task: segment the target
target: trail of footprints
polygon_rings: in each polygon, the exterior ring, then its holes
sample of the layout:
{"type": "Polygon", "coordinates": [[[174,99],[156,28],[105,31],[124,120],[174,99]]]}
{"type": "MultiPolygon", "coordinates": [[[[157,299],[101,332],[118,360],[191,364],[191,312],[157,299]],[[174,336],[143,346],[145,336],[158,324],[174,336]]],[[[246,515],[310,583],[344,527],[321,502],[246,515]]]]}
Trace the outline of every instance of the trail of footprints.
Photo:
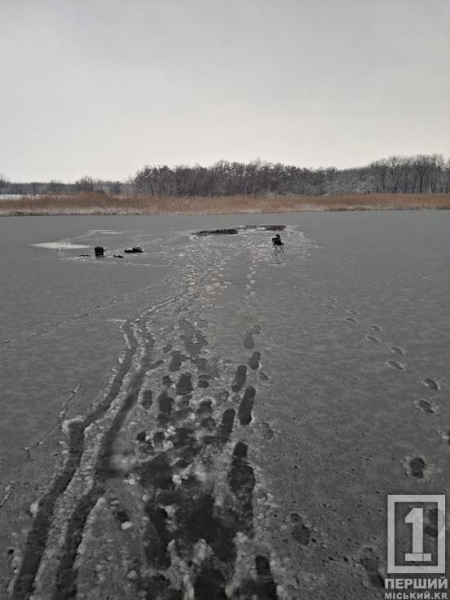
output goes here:
{"type": "MultiPolygon", "coordinates": [[[[194,323],[192,301],[175,305],[175,327],[168,344],[167,330],[153,331],[156,324],[146,317],[127,325],[129,350],[109,393],[85,420],[68,423],[68,463],[47,495],[40,499],[37,515],[29,532],[23,560],[12,584],[12,600],[35,600],[39,598],[103,600],[106,596],[152,600],[197,600],[234,599],[285,600],[287,595],[277,583],[272,552],[261,524],[267,521],[273,506],[251,461],[251,440],[270,442],[275,433],[267,422],[255,422],[253,410],[258,398],[258,384],[270,379],[261,369],[261,352],[257,346],[260,326],[252,325],[242,338],[243,348],[249,351],[246,364],[236,365],[232,373],[223,359],[214,358],[199,321],[194,323]]],[[[293,538],[306,546],[308,535],[298,521],[293,524],[293,538]]],[[[248,278],[248,299],[252,300],[255,267],[248,278]]]]}
{"type": "MultiPolygon", "coordinates": [[[[253,408],[257,401],[258,383],[269,379],[261,369],[262,355],[257,346],[261,327],[254,325],[244,335],[242,345],[249,353],[247,363],[236,366],[230,384],[225,386],[221,367],[205,351],[208,346],[207,336],[187,318],[179,318],[177,325],[178,335],[157,354],[153,337],[146,335],[142,366],[131,379],[126,398],[103,437],[93,471],[94,484],[90,493],[79,497],[67,524],[60,527],[64,539],[59,566],[53,555],[41,564],[41,581],[46,582],[45,569],[54,570],[55,592],[53,600],[67,600],[82,592],[84,571],[78,552],[82,537],[89,539],[90,519],[95,521],[96,510],[111,514],[117,528],[116,538],[124,566],[117,560],[114,569],[125,569],[124,585],[128,595],[145,600],[181,600],[192,597],[197,600],[234,599],[280,600],[284,597],[268,556],[251,545],[256,533],[255,511],[262,510],[255,498],[257,475],[251,463],[251,449],[244,433],[254,421],[253,408]],[[122,441],[132,434],[132,452],[122,441]]],[[[25,560],[14,588],[13,600],[30,600],[37,567],[32,567],[25,560]]],[[[288,519],[292,538],[304,548],[310,543],[311,529],[302,516],[293,512],[288,519]]],[[[360,561],[373,585],[379,586],[378,559],[369,547],[361,554],[360,561]]],[[[404,466],[411,478],[422,479],[428,475],[424,458],[406,457],[404,466]]],[[[36,551],[35,537],[39,536],[43,521],[38,519],[30,535],[30,554],[35,563],[46,556],[43,546],[36,551]]],[[[417,410],[431,416],[439,413],[439,406],[431,400],[419,399],[414,403],[417,410]]],[[[365,339],[372,344],[381,344],[381,327],[372,324],[365,339]]],[[[269,441],[275,436],[269,423],[256,424],[264,440],[269,441]]],[[[432,393],[440,392],[439,382],[426,377],[421,383],[432,393]]],[[[358,324],[359,311],[348,309],[345,321],[358,324]]],[[[74,427],[72,436],[78,445],[82,442],[83,429],[74,427]]],[[[386,364],[397,371],[405,370],[406,365],[391,359],[386,364]]],[[[328,299],[324,305],[328,310],[337,310],[337,299],[328,299]]],[[[400,360],[406,352],[394,345],[390,350],[400,360]]],[[[101,599],[88,584],[85,597],[101,599]]],[[[450,431],[439,433],[450,445],[450,431]]],[[[251,290],[254,281],[252,272],[247,289],[251,290]]],[[[99,560],[99,574],[104,561],[99,560]]],[[[106,582],[99,577],[97,584],[106,582]]]]}
{"type": "MultiPolygon", "coordinates": [[[[215,400],[205,399],[195,403],[194,375],[183,372],[175,382],[169,374],[160,378],[164,388],[156,398],[157,421],[160,426],[154,432],[139,431],[135,439],[139,442],[138,451],[154,457],[141,461],[136,471],[149,499],[145,510],[149,521],[145,553],[148,563],[159,573],[146,582],[146,592],[153,598],[183,598],[181,591],[172,589],[170,572],[174,562],[179,570],[179,562],[189,564],[198,544],[206,544],[208,548],[207,558],[191,578],[196,599],[213,600],[217,598],[252,598],[264,600],[275,600],[279,597],[268,557],[260,554],[254,556],[254,577],[248,575],[236,584],[230,596],[230,586],[238,550],[235,541],[241,534],[253,538],[254,491],[256,478],[248,456],[249,446],[241,440],[231,442],[237,421],[242,428],[253,422],[253,408],[257,391],[248,381],[249,372],[257,372],[260,368],[261,352],[254,350],[249,356],[247,365],[237,365],[230,388],[231,394],[225,389],[216,390],[215,400]],[[229,492],[225,501],[219,502],[214,487],[208,484],[208,476],[199,470],[200,463],[214,470],[214,454],[221,452],[229,442],[233,445],[231,464],[225,477],[229,492]]],[[[189,361],[195,363],[197,370],[197,388],[203,388],[202,381],[208,383],[218,375],[215,369],[203,358],[197,357],[202,348],[192,345],[207,341],[189,323],[183,322],[187,333],[181,336],[189,352],[187,356],[170,348],[165,349],[170,354],[169,371],[174,373],[189,361]]],[[[310,530],[297,513],[291,513],[292,537],[305,547],[309,544],[310,530]]],[[[244,336],[243,343],[244,349],[253,349],[261,328],[255,325],[244,336]]],[[[261,431],[264,439],[269,440],[274,436],[268,423],[262,422],[261,431]]],[[[152,407],[150,390],[144,390],[142,404],[148,410],[152,407]]],[[[267,376],[260,372],[261,380],[267,380],[267,376]]]]}
{"type": "MultiPolygon", "coordinates": [[[[384,589],[384,579],[379,567],[381,560],[371,547],[365,547],[361,552],[357,559],[365,570],[368,582],[374,588],[384,589]]],[[[427,480],[432,473],[432,469],[422,456],[406,456],[402,464],[407,475],[418,480],[427,480]]],[[[429,416],[437,415],[440,409],[439,405],[432,399],[418,398],[413,403],[417,410],[429,416]]],[[[399,361],[407,354],[403,348],[396,346],[390,346],[390,352],[398,357],[398,360],[388,359],[385,364],[390,368],[401,373],[407,369],[407,364],[399,361]]],[[[437,512],[430,511],[426,516],[426,526],[424,530],[426,535],[432,538],[437,538],[437,512]]],[[[370,333],[366,334],[364,339],[373,344],[383,344],[378,334],[382,333],[382,328],[375,324],[369,325],[370,333]]],[[[438,381],[428,377],[419,382],[432,393],[437,393],[441,389],[438,381]]],[[[358,323],[359,312],[352,309],[346,311],[345,321],[352,323],[358,323]]],[[[326,309],[337,310],[337,299],[327,299],[323,304],[326,309]]],[[[443,441],[450,445],[450,429],[437,431],[443,441]]]]}
{"type": "MultiPolygon", "coordinates": [[[[161,377],[164,388],[156,398],[157,421],[159,426],[152,432],[140,431],[137,436],[139,443],[138,452],[151,457],[140,461],[137,470],[140,482],[149,498],[145,509],[148,521],[145,549],[146,562],[158,572],[144,584],[149,598],[183,598],[182,591],[172,587],[173,571],[182,563],[189,565],[199,545],[203,545],[206,558],[198,565],[190,568],[193,593],[196,599],[243,598],[278,599],[277,587],[272,574],[268,557],[258,554],[254,558],[254,577],[248,576],[237,583],[233,577],[238,551],[235,540],[240,536],[254,537],[254,492],[256,477],[250,462],[248,445],[240,440],[232,441],[236,436],[236,421],[244,428],[253,421],[253,408],[256,397],[256,387],[247,384],[249,371],[257,371],[260,366],[261,352],[253,351],[246,365],[237,365],[231,385],[231,393],[225,389],[217,389],[213,398],[196,399],[192,373],[183,372],[175,382],[168,374],[161,377]],[[218,458],[228,444],[232,445],[231,462],[222,486],[228,489],[224,498],[219,499],[214,485],[209,481],[217,465],[218,458]],[[229,591],[234,580],[233,596],[226,595],[229,591]]],[[[206,389],[218,375],[216,368],[199,355],[207,340],[185,320],[181,337],[188,351],[187,356],[175,350],[169,350],[169,372],[174,373],[189,361],[197,366],[197,389],[206,389]]],[[[254,326],[244,335],[243,346],[251,350],[255,345],[254,337],[260,333],[260,326],[254,326]]],[[[267,439],[274,434],[265,423],[267,439]]]]}
{"type": "MultiPolygon", "coordinates": [[[[253,598],[263,600],[281,599],[268,556],[253,551],[252,541],[255,535],[254,510],[270,510],[255,504],[254,492],[257,478],[250,461],[248,444],[240,439],[240,428],[245,429],[252,423],[257,388],[248,382],[250,373],[258,374],[262,353],[253,349],[261,328],[255,325],[244,335],[243,346],[252,350],[246,365],[238,365],[228,390],[220,366],[204,352],[208,342],[205,335],[186,318],[178,320],[178,340],[163,347],[157,360],[152,355],[157,352],[154,339],[147,334],[141,367],[130,380],[127,394],[109,429],[103,433],[99,455],[94,468],[94,481],[91,491],[81,496],[75,495],[72,512],[51,526],[49,538],[56,539],[59,525],[64,540],[60,549],[61,562],[58,567],[54,558],[47,561],[45,547],[35,559],[42,561],[37,592],[54,585],[54,600],[67,600],[89,588],[89,598],[102,598],[101,578],[96,581],[100,591],[96,596],[84,577],[90,577],[77,556],[82,537],[89,540],[90,521],[103,520],[97,527],[106,528],[108,521],[106,515],[94,517],[99,506],[115,520],[118,534],[106,533],[118,542],[125,571],[123,578],[126,592],[144,600],[181,600],[188,597],[204,600],[253,598]],[[132,442],[133,450],[123,450],[132,442]]],[[[30,599],[34,575],[26,560],[15,584],[13,600],[30,599]]],[[[296,521],[294,529],[302,544],[308,543],[306,528],[296,521]]],[[[266,422],[261,427],[263,439],[270,440],[274,433],[266,422]]],[[[107,569],[108,563],[100,554],[98,570],[107,569]]],[[[37,530],[30,533],[30,540],[40,534],[37,530]]],[[[71,485],[76,486],[76,476],[71,485]]]]}
{"type": "MultiPolygon", "coordinates": [[[[404,462],[404,466],[408,475],[417,479],[424,479],[429,471],[429,470],[423,457],[407,457],[404,462]]],[[[407,370],[407,363],[401,362],[401,359],[405,356],[406,352],[403,348],[396,346],[391,346],[389,351],[397,356],[399,360],[388,359],[385,364],[390,368],[396,371],[401,372],[407,370]]],[[[433,400],[428,400],[423,398],[419,398],[413,402],[416,409],[426,415],[432,416],[438,414],[440,409],[439,405],[433,400]]],[[[382,333],[382,328],[375,324],[373,324],[368,327],[373,333],[366,334],[364,339],[373,344],[383,344],[378,334],[382,333]]],[[[440,389],[440,383],[432,378],[425,378],[419,381],[427,389],[432,392],[438,392],[440,389]]],[[[358,323],[359,311],[352,309],[346,310],[348,316],[344,317],[345,320],[352,323],[358,323]]],[[[333,299],[326,299],[323,305],[329,309],[337,309],[337,300],[333,299]]],[[[450,444],[450,429],[446,431],[438,430],[439,435],[446,443],[450,444]]]]}

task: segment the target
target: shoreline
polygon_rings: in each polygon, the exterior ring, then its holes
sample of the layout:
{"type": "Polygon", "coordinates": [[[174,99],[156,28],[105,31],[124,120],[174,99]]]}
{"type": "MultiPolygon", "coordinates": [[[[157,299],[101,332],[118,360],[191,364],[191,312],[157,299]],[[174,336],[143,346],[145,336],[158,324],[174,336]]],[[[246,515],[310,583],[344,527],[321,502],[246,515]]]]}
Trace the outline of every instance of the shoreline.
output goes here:
{"type": "Polygon", "coordinates": [[[145,215],[221,215],[244,214],[274,214],[294,212],[313,212],[403,210],[450,210],[450,193],[448,194],[352,194],[337,196],[248,196],[180,197],[130,196],[126,197],[101,194],[80,194],[68,196],[42,196],[38,198],[24,198],[17,200],[0,200],[0,216],[33,216],[118,215],[122,216],[145,215]]]}

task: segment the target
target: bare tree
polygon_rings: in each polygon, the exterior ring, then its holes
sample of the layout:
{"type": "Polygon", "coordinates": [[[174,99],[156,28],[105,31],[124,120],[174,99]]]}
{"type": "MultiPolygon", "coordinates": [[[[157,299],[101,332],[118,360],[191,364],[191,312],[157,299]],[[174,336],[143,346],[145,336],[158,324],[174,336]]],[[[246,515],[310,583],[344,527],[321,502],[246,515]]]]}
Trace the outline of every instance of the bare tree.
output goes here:
{"type": "Polygon", "coordinates": [[[0,192],[1,192],[9,185],[9,181],[4,175],[0,174],[0,192]]]}
{"type": "Polygon", "coordinates": [[[386,159],[382,159],[377,161],[370,164],[369,167],[375,182],[376,191],[383,193],[387,191],[388,187],[389,168],[389,164],[386,159]]]}
{"type": "Polygon", "coordinates": [[[130,180],[136,193],[148,193],[164,196],[168,195],[191,196],[254,194],[304,194],[313,195],[372,192],[389,193],[408,193],[448,191],[450,187],[450,168],[441,155],[421,155],[411,158],[395,155],[376,161],[367,166],[340,170],[333,168],[308,169],[292,165],[275,164],[258,160],[247,163],[220,161],[208,168],[197,165],[193,166],[179,165],[173,168],[166,166],[145,166],[130,180]]]}
{"type": "Polygon", "coordinates": [[[390,191],[393,193],[398,193],[400,186],[401,181],[408,167],[409,163],[409,159],[405,157],[401,156],[392,155],[386,160],[388,168],[388,174],[390,191]]]}
{"type": "Polygon", "coordinates": [[[52,180],[47,184],[46,189],[47,193],[52,194],[57,194],[63,192],[64,188],[65,187],[63,183],[56,180],[52,180]]]}
{"type": "Polygon", "coordinates": [[[412,163],[416,177],[416,182],[418,182],[418,193],[423,193],[425,185],[426,179],[431,171],[434,160],[431,156],[427,155],[418,155],[413,158],[412,163]]]}
{"type": "Polygon", "coordinates": [[[84,176],[84,177],[80,179],[75,182],[75,187],[77,191],[82,192],[94,192],[95,190],[95,184],[94,180],[90,177],[88,176],[84,176]]]}

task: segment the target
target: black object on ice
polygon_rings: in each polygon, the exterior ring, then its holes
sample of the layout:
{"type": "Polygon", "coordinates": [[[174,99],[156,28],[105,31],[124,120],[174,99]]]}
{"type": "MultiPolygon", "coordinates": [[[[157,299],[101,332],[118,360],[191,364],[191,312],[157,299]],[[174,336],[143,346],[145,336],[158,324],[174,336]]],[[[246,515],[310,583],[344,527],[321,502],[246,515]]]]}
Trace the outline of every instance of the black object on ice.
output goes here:
{"type": "Polygon", "coordinates": [[[282,242],[279,234],[275,234],[277,235],[272,238],[272,242],[274,249],[274,251],[277,252],[283,251],[284,253],[283,245],[284,247],[284,243],[282,242]]]}
{"type": "Polygon", "coordinates": [[[227,235],[238,234],[238,229],[234,228],[229,228],[229,229],[207,230],[203,230],[195,233],[194,235],[200,236],[221,235],[227,235]]]}
{"type": "Polygon", "coordinates": [[[103,257],[104,255],[104,248],[102,247],[95,247],[94,252],[95,250],[95,256],[98,257],[103,257]]]}
{"type": "Polygon", "coordinates": [[[285,230],[286,226],[287,225],[267,225],[263,228],[267,231],[281,231],[285,230]]]}
{"type": "Polygon", "coordinates": [[[130,249],[125,249],[124,252],[127,253],[143,253],[143,251],[141,247],[134,247],[130,249]]]}

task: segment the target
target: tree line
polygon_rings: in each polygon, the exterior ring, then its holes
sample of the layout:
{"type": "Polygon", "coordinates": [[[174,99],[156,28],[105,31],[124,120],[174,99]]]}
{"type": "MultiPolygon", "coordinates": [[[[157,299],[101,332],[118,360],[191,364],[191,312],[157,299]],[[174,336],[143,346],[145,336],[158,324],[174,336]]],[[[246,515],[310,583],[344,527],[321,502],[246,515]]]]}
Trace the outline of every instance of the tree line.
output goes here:
{"type": "Polygon", "coordinates": [[[333,167],[312,169],[257,160],[247,163],[220,161],[209,167],[180,165],[172,167],[166,166],[145,166],[126,181],[111,181],[97,180],[86,176],[73,183],[64,183],[57,181],[43,182],[15,183],[0,175],[0,194],[34,195],[47,194],[66,194],[84,192],[93,192],[119,195],[146,194],[156,196],[177,196],[182,197],[205,196],[252,195],[335,195],[353,193],[433,193],[450,193],[450,159],[445,159],[442,154],[408,156],[395,155],[375,161],[366,166],[347,169],[338,169],[333,167]]]}

